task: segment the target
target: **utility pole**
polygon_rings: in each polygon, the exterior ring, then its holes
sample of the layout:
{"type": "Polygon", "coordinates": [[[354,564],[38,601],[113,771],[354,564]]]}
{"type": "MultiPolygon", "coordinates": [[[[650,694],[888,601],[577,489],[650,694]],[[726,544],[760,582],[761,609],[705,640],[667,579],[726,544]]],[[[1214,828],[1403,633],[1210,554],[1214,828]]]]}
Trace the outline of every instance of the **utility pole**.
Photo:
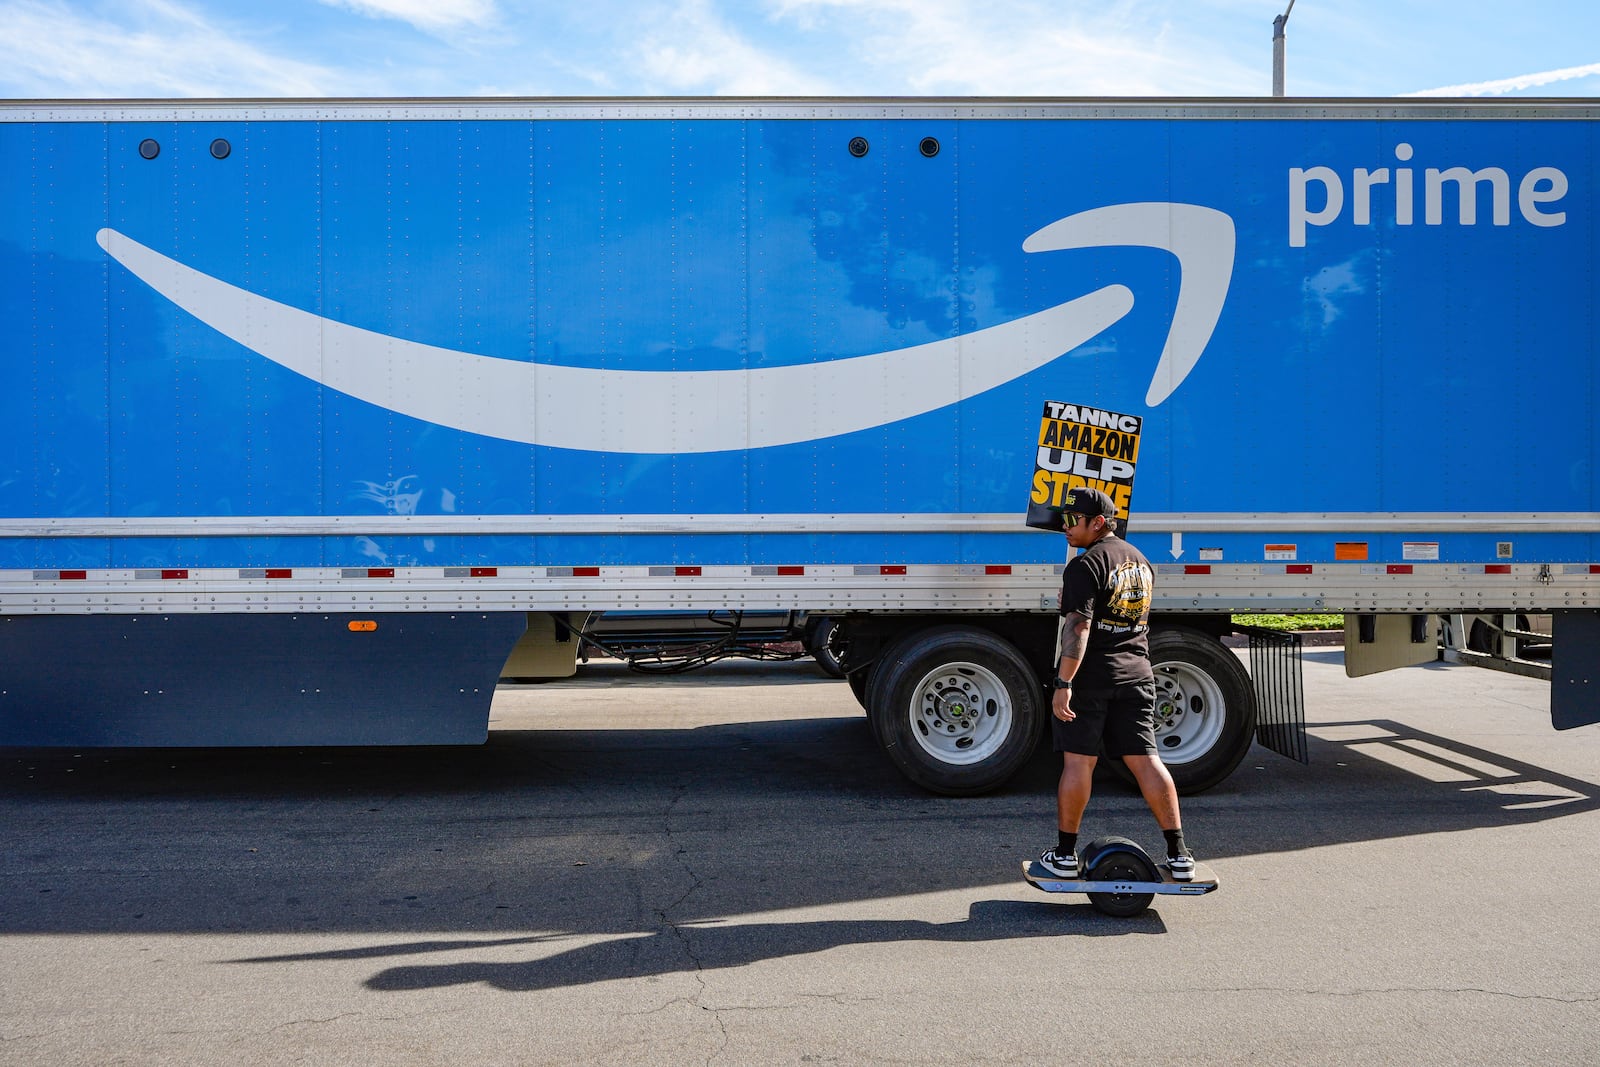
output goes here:
{"type": "Polygon", "coordinates": [[[1274,18],[1273,53],[1273,73],[1272,96],[1282,98],[1285,94],[1285,27],[1296,0],[1290,0],[1286,12],[1274,18]]]}

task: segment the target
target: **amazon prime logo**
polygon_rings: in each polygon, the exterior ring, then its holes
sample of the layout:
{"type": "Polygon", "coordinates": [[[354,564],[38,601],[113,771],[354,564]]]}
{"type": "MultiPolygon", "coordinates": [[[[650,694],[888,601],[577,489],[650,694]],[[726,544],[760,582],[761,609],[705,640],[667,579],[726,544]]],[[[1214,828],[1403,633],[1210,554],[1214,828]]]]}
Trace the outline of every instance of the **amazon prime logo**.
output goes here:
{"type": "MultiPolygon", "coordinates": [[[[1459,225],[1466,227],[1477,225],[1481,186],[1489,189],[1488,204],[1491,223],[1498,228],[1511,225],[1512,178],[1503,168],[1492,166],[1473,171],[1463,165],[1444,168],[1423,168],[1421,199],[1424,226],[1436,227],[1444,224],[1444,186],[1453,184],[1459,225]]],[[[1349,174],[1348,195],[1351,222],[1357,226],[1372,226],[1375,208],[1397,227],[1414,225],[1417,205],[1417,176],[1414,167],[1354,168],[1349,174]]],[[[1347,197],[1346,182],[1339,172],[1327,166],[1288,169],[1288,240],[1290,247],[1305,247],[1308,227],[1327,227],[1343,216],[1347,197]]],[[[1569,178],[1561,169],[1541,165],[1528,170],[1518,181],[1516,198],[1519,214],[1528,224],[1542,228],[1559,227],[1566,223],[1566,212],[1544,209],[1562,200],[1569,191],[1569,178]]],[[[1396,161],[1411,162],[1416,151],[1412,144],[1401,142],[1393,148],[1396,161]]]]}
{"type": "MultiPolygon", "coordinates": [[[[511,441],[592,452],[675,454],[751,449],[812,441],[884,426],[965,401],[1035,371],[1091,339],[1127,315],[1135,303],[1128,287],[1112,284],[1023,317],[950,338],[906,348],[795,365],[734,370],[644,371],[587,368],[500,358],[423,344],[315,315],[200,272],[109,228],[96,237],[107,253],[172,303],[237,343],[317,383],[382,408],[435,424],[511,441]]],[[[1176,256],[1181,274],[1172,322],[1145,399],[1151,407],[1163,403],[1189,374],[1211,338],[1227,295],[1234,261],[1235,235],[1232,219],[1219,210],[1188,204],[1153,202],[1109,206],[1076,213],[1037,230],[1021,245],[1027,253],[1119,246],[1162,248],[1176,256]]]]}

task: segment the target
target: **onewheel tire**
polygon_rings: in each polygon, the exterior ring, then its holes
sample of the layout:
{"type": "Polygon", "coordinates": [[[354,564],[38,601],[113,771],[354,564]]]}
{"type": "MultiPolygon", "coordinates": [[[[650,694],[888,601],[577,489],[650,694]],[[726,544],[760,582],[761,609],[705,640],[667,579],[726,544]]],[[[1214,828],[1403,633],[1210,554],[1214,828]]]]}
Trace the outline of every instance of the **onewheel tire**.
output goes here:
{"type": "MultiPolygon", "coordinates": [[[[1081,851],[1089,881],[1105,881],[1158,882],[1162,880],[1158,870],[1145,852],[1133,841],[1120,837],[1105,837],[1094,840],[1081,851]]],[[[1089,899],[1096,909],[1109,916],[1126,918],[1142,914],[1154,900],[1154,893],[1089,893],[1089,899]]]]}
{"type": "Polygon", "coordinates": [[[873,671],[868,688],[868,713],[875,735],[889,757],[906,777],[927,790],[946,795],[973,795],[993,790],[1008,780],[1029,757],[1042,726],[1043,687],[1020,653],[1009,643],[986,631],[946,626],[913,634],[889,650],[873,671]]]}

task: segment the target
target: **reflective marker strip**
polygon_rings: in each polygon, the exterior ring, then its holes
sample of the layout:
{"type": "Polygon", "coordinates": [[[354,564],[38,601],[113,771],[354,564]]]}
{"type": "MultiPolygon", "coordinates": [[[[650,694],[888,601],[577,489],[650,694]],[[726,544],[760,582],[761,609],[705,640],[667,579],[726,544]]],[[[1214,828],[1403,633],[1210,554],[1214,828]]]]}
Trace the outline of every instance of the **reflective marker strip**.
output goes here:
{"type": "MultiPolygon", "coordinates": [[[[1012,583],[989,583],[997,589],[1034,578],[1048,583],[1059,579],[1060,564],[822,564],[797,565],[659,565],[619,564],[581,566],[371,567],[233,568],[133,568],[0,570],[0,583],[23,581],[44,582],[81,581],[110,584],[163,581],[227,582],[295,579],[319,584],[341,580],[385,580],[397,583],[497,578],[499,587],[533,589],[548,579],[599,579],[611,585],[651,579],[657,589],[668,579],[696,578],[708,583],[796,577],[809,580],[795,585],[812,586],[845,577],[911,577],[933,581],[987,577],[1012,578],[1012,583]]],[[[1456,563],[1319,563],[1151,563],[1157,575],[1227,577],[1248,581],[1260,576],[1315,577],[1335,582],[1357,574],[1459,579],[1482,574],[1532,580],[1548,581],[1548,575],[1600,576],[1600,563],[1564,563],[1546,564],[1498,562],[1456,563]]]]}

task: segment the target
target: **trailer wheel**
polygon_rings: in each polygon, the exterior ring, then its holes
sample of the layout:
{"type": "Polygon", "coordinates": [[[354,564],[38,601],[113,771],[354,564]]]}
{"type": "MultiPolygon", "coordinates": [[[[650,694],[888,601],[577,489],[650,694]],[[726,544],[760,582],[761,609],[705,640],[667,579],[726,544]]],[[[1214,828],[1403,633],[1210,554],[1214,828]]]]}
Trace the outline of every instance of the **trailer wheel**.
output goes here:
{"type": "Polygon", "coordinates": [[[805,649],[812,657],[823,674],[831,678],[843,678],[847,675],[842,664],[847,653],[844,629],[834,617],[821,617],[808,624],[802,640],[805,649]]]}
{"type": "Polygon", "coordinates": [[[1029,757],[1042,726],[1043,690],[1035,674],[1013,645],[986,631],[946,626],[913,634],[891,649],[876,666],[869,682],[868,715],[876,736],[888,756],[909,779],[928,790],[945,795],[973,795],[992,790],[1008,780],[1029,757]]]}
{"type": "MultiPolygon", "coordinates": [[[[1155,734],[1158,751],[1180,793],[1191,794],[1207,790],[1229,776],[1245,756],[1253,740],[1257,711],[1249,676],[1235,655],[1218,640],[1193,629],[1175,627],[1153,630],[1150,637],[1150,657],[1155,677],[1155,734]]],[[[1113,764],[1128,781],[1132,778],[1119,759],[1113,764]]]]}

